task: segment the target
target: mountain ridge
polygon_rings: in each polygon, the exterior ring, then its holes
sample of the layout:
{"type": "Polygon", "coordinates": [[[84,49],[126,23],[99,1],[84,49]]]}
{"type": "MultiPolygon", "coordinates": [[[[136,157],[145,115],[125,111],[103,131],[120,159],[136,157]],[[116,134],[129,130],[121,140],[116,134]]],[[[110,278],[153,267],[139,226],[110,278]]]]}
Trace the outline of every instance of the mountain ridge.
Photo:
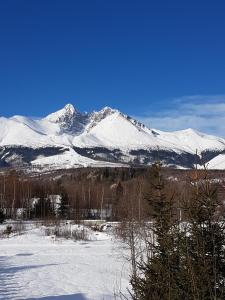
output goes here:
{"type": "Polygon", "coordinates": [[[191,168],[196,162],[200,164],[202,159],[211,166],[225,166],[225,158],[223,155],[225,151],[225,139],[210,135],[205,134],[190,128],[172,132],[168,132],[149,128],[140,122],[125,114],[116,109],[111,108],[106,106],[99,111],[94,111],[90,113],[80,113],[72,104],[68,104],[61,109],[42,118],[31,118],[17,115],[9,118],[0,117],[0,165],[9,166],[27,166],[33,167],[35,166],[52,168],[86,166],[91,165],[108,165],[112,166],[121,165],[150,165],[155,159],[157,151],[161,153],[160,158],[165,165],[182,168],[191,168]],[[10,149],[11,156],[7,155],[4,147],[10,149]],[[55,151],[49,149],[60,149],[59,153],[55,151]],[[209,163],[213,158],[216,163],[209,163]],[[29,148],[31,153],[37,154],[29,155],[29,148]],[[198,154],[196,157],[196,150],[198,150],[198,154]],[[44,148],[49,150],[43,151],[44,148]]]}

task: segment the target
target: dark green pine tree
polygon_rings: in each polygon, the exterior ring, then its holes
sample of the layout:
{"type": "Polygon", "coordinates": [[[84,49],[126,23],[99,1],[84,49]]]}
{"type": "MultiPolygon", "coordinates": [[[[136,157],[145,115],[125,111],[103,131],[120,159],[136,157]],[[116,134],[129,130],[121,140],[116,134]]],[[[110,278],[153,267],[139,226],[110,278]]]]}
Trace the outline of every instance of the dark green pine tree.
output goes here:
{"type": "Polygon", "coordinates": [[[58,209],[57,214],[59,217],[59,218],[64,219],[68,219],[69,217],[69,201],[68,194],[64,191],[63,191],[60,196],[61,196],[61,201],[58,209]]]}
{"type": "Polygon", "coordinates": [[[146,261],[142,261],[138,266],[138,275],[133,277],[131,281],[133,292],[133,299],[138,300],[149,300],[151,299],[164,300],[172,299],[170,300],[182,299],[182,278],[180,280],[180,268],[179,241],[180,237],[179,226],[177,219],[173,212],[174,192],[170,191],[166,191],[166,186],[161,175],[161,167],[159,163],[155,163],[150,170],[149,183],[149,189],[145,196],[146,200],[148,201],[153,222],[152,231],[155,237],[154,241],[148,244],[148,251],[152,254],[146,261]]]}
{"type": "Polygon", "coordinates": [[[206,300],[225,299],[225,238],[224,217],[217,212],[221,205],[217,195],[217,190],[213,188],[208,179],[206,173],[206,178],[200,181],[198,180],[194,183],[193,190],[193,196],[187,204],[188,219],[189,219],[184,247],[183,273],[186,273],[187,283],[186,290],[189,297],[188,299],[204,299],[206,300]]]}

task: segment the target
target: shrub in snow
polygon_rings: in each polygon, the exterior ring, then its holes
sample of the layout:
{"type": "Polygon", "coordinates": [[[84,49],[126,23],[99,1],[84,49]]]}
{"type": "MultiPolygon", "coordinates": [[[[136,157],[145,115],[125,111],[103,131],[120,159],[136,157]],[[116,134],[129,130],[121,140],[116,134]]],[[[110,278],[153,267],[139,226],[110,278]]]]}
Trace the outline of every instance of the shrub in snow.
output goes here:
{"type": "Polygon", "coordinates": [[[5,215],[1,209],[0,211],[0,224],[2,224],[5,220],[5,215]]]}
{"type": "Polygon", "coordinates": [[[22,234],[26,229],[26,227],[23,221],[18,221],[20,222],[16,222],[13,227],[13,232],[20,234],[22,234]]]}
{"type": "Polygon", "coordinates": [[[10,225],[8,225],[5,230],[4,233],[5,234],[9,237],[9,236],[12,232],[12,226],[10,225]]]}
{"type": "Polygon", "coordinates": [[[45,235],[50,236],[54,236],[60,238],[72,239],[76,241],[79,240],[84,240],[86,241],[91,239],[90,233],[89,233],[88,229],[83,226],[76,226],[76,227],[61,225],[62,226],[49,227],[45,228],[45,235]]]}

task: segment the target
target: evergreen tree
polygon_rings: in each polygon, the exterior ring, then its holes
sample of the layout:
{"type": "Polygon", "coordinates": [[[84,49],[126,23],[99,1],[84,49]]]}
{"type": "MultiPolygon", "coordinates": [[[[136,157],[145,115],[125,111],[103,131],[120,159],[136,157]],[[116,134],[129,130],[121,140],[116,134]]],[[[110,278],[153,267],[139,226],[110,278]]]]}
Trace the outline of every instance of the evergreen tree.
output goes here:
{"type": "Polygon", "coordinates": [[[218,198],[216,189],[212,187],[206,173],[206,178],[201,181],[197,180],[194,185],[192,198],[190,200],[187,204],[188,220],[187,232],[184,245],[185,259],[183,262],[183,269],[186,274],[187,281],[187,285],[186,289],[190,299],[225,299],[225,244],[224,221],[222,217],[217,215],[217,211],[221,204],[218,198]]]}
{"type": "Polygon", "coordinates": [[[150,177],[151,187],[146,197],[149,202],[151,213],[154,219],[152,230],[155,236],[155,241],[147,245],[149,251],[151,256],[139,264],[139,275],[132,278],[133,295],[133,299],[137,300],[162,299],[211,300],[220,300],[225,299],[225,239],[224,216],[218,213],[221,204],[218,198],[216,189],[212,187],[206,175],[204,179],[191,182],[190,186],[192,191],[189,198],[185,203],[185,207],[187,221],[179,224],[174,214],[173,200],[164,183],[160,174],[160,166],[157,164],[153,166],[150,177]]]}
{"type": "Polygon", "coordinates": [[[64,191],[63,191],[60,196],[61,196],[61,201],[59,206],[58,211],[57,213],[60,218],[64,219],[68,219],[69,217],[69,201],[67,193],[64,191]]]}
{"type": "Polygon", "coordinates": [[[181,299],[182,295],[178,280],[179,276],[179,227],[176,218],[173,214],[173,207],[174,193],[169,193],[165,191],[165,185],[160,170],[160,164],[156,163],[151,169],[150,174],[150,189],[145,195],[151,209],[151,213],[153,220],[152,232],[155,236],[155,240],[147,245],[151,254],[147,259],[147,261],[142,261],[139,265],[139,275],[132,278],[131,282],[133,289],[133,299],[138,300],[161,299],[161,300],[176,299],[181,299]]]}

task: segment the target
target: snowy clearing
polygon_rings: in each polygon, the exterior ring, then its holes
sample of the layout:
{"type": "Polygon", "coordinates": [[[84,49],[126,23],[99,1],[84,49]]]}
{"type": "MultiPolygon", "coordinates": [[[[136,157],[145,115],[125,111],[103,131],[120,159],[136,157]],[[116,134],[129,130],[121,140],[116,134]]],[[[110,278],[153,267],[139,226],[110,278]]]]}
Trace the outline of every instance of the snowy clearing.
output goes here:
{"type": "MultiPolygon", "coordinates": [[[[104,232],[94,232],[90,230],[89,241],[74,241],[70,239],[57,238],[45,235],[46,227],[42,226],[38,227],[32,223],[26,224],[26,231],[20,235],[14,235],[0,239],[0,247],[1,251],[0,260],[0,299],[46,299],[67,300],[71,299],[76,300],[107,300],[118,299],[115,295],[121,291],[127,295],[127,288],[129,284],[129,269],[128,264],[123,255],[123,251],[117,242],[111,236],[104,232]]],[[[1,225],[1,230],[5,229],[7,225],[1,225]]]]}

